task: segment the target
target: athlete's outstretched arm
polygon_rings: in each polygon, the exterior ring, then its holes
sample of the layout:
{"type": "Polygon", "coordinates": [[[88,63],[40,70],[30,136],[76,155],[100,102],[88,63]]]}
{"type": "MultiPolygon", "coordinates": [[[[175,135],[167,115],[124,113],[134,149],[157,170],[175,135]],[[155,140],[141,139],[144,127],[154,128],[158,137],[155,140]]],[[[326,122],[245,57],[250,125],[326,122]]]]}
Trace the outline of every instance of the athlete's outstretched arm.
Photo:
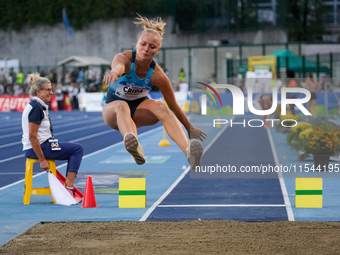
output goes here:
{"type": "Polygon", "coordinates": [[[199,129],[194,127],[190,122],[182,108],[179,106],[175,98],[175,96],[170,82],[168,78],[164,73],[163,71],[161,72],[158,71],[159,66],[158,65],[156,71],[155,79],[152,80],[153,84],[158,85],[159,83],[159,87],[165,101],[170,109],[174,113],[177,118],[183,125],[187,131],[190,139],[194,138],[199,139],[202,141],[207,137],[206,133],[199,129]]]}
{"type": "Polygon", "coordinates": [[[129,71],[131,64],[131,57],[132,53],[128,51],[125,51],[125,52],[117,54],[114,58],[111,65],[111,72],[108,74],[104,76],[103,81],[104,84],[108,84],[108,85],[115,82],[121,75],[127,72],[128,69],[129,71]]]}

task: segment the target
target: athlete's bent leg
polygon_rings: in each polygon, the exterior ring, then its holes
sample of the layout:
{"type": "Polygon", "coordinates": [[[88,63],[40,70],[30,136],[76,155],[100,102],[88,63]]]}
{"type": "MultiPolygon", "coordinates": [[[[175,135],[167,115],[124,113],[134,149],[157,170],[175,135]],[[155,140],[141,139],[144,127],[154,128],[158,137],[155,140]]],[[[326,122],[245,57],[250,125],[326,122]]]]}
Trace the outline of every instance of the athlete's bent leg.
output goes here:
{"type": "Polygon", "coordinates": [[[136,163],[140,165],[145,163],[145,158],[143,150],[137,139],[137,128],[135,123],[131,117],[131,111],[129,105],[125,101],[117,100],[105,105],[104,105],[102,113],[103,114],[103,118],[106,124],[112,128],[120,131],[120,132],[124,138],[124,144],[127,151],[132,155],[136,162],[136,163]]]}
{"type": "Polygon", "coordinates": [[[102,113],[104,121],[108,126],[116,130],[119,130],[123,137],[124,137],[126,133],[130,132],[136,135],[137,137],[137,129],[135,124],[133,120],[130,115],[130,109],[128,104],[124,101],[120,100],[117,100],[103,106],[103,108],[102,113]]]}
{"type": "Polygon", "coordinates": [[[179,121],[176,116],[172,113],[168,107],[160,101],[156,100],[149,99],[144,101],[138,106],[133,118],[135,122],[138,127],[147,125],[154,120],[154,117],[161,121],[167,132],[169,136],[180,148],[185,154],[188,147],[188,140],[182,127],[179,121]],[[145,116],[148,115],[148,117],[145,116]]]}

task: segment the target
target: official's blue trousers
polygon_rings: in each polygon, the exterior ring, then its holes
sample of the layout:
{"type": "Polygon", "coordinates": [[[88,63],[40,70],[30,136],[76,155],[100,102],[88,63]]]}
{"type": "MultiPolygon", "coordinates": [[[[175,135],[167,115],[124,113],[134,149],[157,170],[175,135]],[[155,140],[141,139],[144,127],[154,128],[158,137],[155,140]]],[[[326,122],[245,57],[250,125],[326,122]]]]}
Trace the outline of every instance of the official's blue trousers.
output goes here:
{"type": "MultiPolygon", "coordinates": [[[[73,172],[77,173],[82,159],[83,153],[83,149],[82,145],[76,143],[66,142],[59,142],[59,143],[61,150],[58,150],[52,151],[50,143],[49,144],[48,140],[41,144],[40,145],[46,159],[59,160],[68,160],[67,168],[67,172],[73,172]]],[[[38,159],[33,149],[27,149],[29,150],[24,150],[24,153],[27,158],[38,159]]]]}

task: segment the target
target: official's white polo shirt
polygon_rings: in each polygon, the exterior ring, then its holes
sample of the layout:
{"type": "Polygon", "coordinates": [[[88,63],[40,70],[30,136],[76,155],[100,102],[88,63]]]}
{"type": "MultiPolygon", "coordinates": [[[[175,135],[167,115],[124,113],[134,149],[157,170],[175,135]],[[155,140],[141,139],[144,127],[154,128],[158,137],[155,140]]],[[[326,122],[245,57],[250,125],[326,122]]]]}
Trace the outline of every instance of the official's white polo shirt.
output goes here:
{"type": "Polygon", "coordinates": [[[50,124],[48,117],[48,107],[41,99],[37,97],[33,97],[32,100],[25,108],[22,115],[22,126],[23,134],[22,138],[23,150],[27,150],[32,148],[29,138],[29,122],[40,124],[38,132],[38,139],[40,144],[41,144],[51,137],[50,124]]]}

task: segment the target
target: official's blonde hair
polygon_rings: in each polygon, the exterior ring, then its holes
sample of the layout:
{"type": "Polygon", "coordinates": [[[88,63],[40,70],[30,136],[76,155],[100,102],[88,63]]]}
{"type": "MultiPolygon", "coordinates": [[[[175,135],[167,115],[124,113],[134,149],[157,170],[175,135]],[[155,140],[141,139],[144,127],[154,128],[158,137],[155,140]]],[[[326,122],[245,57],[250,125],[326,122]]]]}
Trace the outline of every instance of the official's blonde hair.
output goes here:
{"type": "Polygon", "coordinates": [[[164,31],[164,27],[166,24],[160,17],[150,20],[148,18],[140,16],[139,14],[136,14],[140,17],[134,23],[137,25],[141,25],[141,26],[143,29],[143,31],[139,33],[138,38],[138,40],[143,33],[150,33],[155,35],[159,37],[160,41],[160,44],[162,44],[163,37],[164,31]]]}
{"type": "Polygon", "coordinates": [[[31,73],[33,74],[29,74],[27,78],[27,82],[31,87],[29,93],[32,96],[37,96],[37,90],[42,90],[44,89],[44,85],[48,83],[51,83],[49,79],[42,77],[41,78],[39,73],[31,73]]]}

